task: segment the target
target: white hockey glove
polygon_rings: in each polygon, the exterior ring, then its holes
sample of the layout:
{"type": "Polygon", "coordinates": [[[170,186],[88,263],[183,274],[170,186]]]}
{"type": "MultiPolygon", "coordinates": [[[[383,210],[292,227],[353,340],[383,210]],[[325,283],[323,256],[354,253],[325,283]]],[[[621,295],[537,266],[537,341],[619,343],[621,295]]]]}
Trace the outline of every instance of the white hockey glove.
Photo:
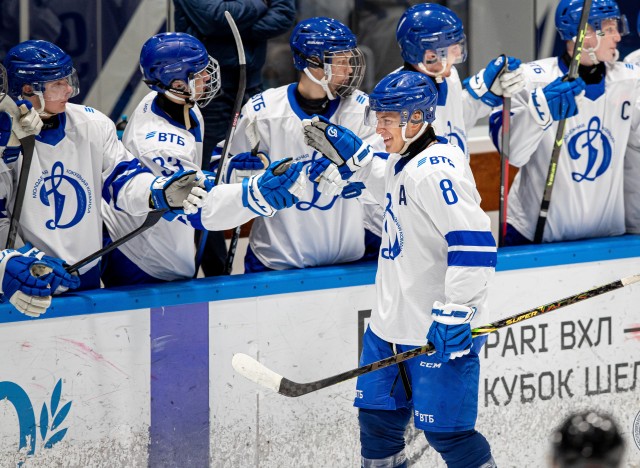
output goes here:
{"type": "Polygon", "coordinates": [[[337,165],[333,163],[326,157],[323,157],[316,160],[310,165],[308,175],[309,180],[318,183],[318,191],[327,196],[334,196],[340,194],[349,181],[344,179],[337,165]]]}
{"type": "Polygon", "coordinates": [[[271,217],[279,210],[293,206],[305,192],[306,180],[301,174],[304,165],[300,162],[290,165],[290,157],[272,163],[262,175],[243,180],[243,205],[260,216],[271,217]]]}
{"type": "Polygon", "coordinates": [[[179,171],[168,177],[156,177],[152,183],[150,189],[150,208],[155,209],[163,209],[170,210],[178,214],[182,214],[184,209],[183,202],[187,199],[190,194],[192,189],[197,186],[196,179],[197,175],[196,171],[191,170],[189,171],[179,171]]]}
{"type": "Polygon", "coordinates": [[[225,163],[226,168],[223,173],[224,183],[241,183],[243,179],[260,174],[269,166],[270,162],[269,156],[263,152],[258,152],[255,155],[251,152],[244,152],[232,156],[227,163],[225,163]]]}
{"type": "Polygon", "coordinates": [[[183,203],[183,210],[186,215],[190,215],[195,214],[204,206],[208,192],[212,190],[215,186],[216,175],[212,172],[204,171],[202,173],[198,173],[196,180],[196,186],[191,189],[190,193],[183,203]]]}
{"type": "Polygon", "coordinates": [[[51,303],[51,289],[49,283],[40,277],[49,274],[53,271],[44,262],[32,257],[26,257],[16,250],[6,249],[0,253],[0,299],[3,301],[7,300],[20,312],[31,317],[38,317],[45,312],[51,303]]]}
{"type": "Polygon", "coordinates": [[[332,123],[323,116],[314,116],[311,120],[306,119],[302,121],[305,140],[306,144],[314,148],[332,161],[339,169],[342,174],[343,179],[347,179],[356,171],[369,164],[374,156],[370,146],[348,129],[339,125],[332,123]]]}
{"type": "Polygon", "coordinates": [[[435,347],[436,351],[435,355],[438,360],[443,362],[463,356],[470,352],[472,344],[472,337],[470,323],[474,316],[476,311],[475,307],[470,307],[452,303],[446,304],[436,301],[433,306],[431,315],[433,321],[429,329],[427,336],[427,341],[435,347]]]}
{"type": "Polygon", "coordinates": [[[521,61],[514,57],[501,55],[489,63],[486,68],[479,71],[475,76],[465,79],[463,84],[471,96],[492,107],[497,107],[501,105],[503,96],[509,97],[524,88],[525,84],[525,77],[521,67],[521,61]]]}

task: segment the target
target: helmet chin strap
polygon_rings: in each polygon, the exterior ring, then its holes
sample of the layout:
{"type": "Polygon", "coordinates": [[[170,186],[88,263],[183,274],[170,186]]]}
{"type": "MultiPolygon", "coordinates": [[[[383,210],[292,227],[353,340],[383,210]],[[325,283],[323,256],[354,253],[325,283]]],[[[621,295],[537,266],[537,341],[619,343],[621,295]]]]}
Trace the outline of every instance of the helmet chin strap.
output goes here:
{"type": "Polygon", "coordinates": [[[427,122],[422,122],[422,126],[418,132],[413,137],[409,138],[406,137],[406,133],[407,125],[402,126],[401,135],[404,142],[405,142],[402,148],[398,154],[404,154],[407,150],[411,143],[412,143],[416,140],[425,132],[429,125],[427,122]]]}
{"type": "Polygon", "coordinates": [[[184,123],[186,130],[190,130],[191,126],[191,120],[189,114],[190,109],[194,107],[195,103],[193,99],[182,96],[177,95],[171,91],[167,90],[163,93],[168,97],[168,99],[179,104],[183,103],[183,117],[184,123]]]}
{"type": "Polygon", "coordinates": [[[308,67],[303,70],[307,76],[310,80],[316,84],[320,85],[325,92],[329,100],[334,100],[337,96],[332,93],[329,87],[329,82],[331,78],[331,73],[329,70],[329,76],[326,75],[326,71],[323,79],[319,80],[313,76],[308,67]]]}
{"type": "Polygon", "coordinates": [[[27,99],[32,96],[37,96],[40,104],[39,108],[34,108],[38,114],[42,119],[47,119],[56,115],[45,111],[45,101],[42,92],[38,92],[34,91],[31,95],[27,96],[21,95],[19,99],[27,99]]]}
{"type": "Polygon", "coordinates": [[[443,75],[446,70],[447,66],[447,59],[445,58],[441,60],[442,68],[439,72],[435,73],[428,71],[423,61],[418,64],[418,68],[422,71],[421,72],[435,79],[437,83],[443,83],[444,79],[443,75]]]}
{"type": "MultiPolygon", "coordinates": [[[[588,49],[584,48],[584,50],[587,54],[589,58],[593,63],[593,65],[598,65],[600,62],[596,56],[596,52],[599,48],[601,44],[601,37],[596,33],[596,38],[597,42],[595,47],[588,49]]],[[[612,60],[605,63],[611,63],[616,62],[619,58],[619,52],[616,48],[615,54],[612,60]]]]}

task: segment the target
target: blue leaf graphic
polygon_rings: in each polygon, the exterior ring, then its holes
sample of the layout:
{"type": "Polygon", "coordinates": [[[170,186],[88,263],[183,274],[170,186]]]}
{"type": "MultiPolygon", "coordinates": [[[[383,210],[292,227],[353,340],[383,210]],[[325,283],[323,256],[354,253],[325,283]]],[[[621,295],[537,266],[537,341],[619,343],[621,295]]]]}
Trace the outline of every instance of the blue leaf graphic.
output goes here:
{"type": "Polygon", "coordinates": [[[60,379],[59,379],[56,385],[52,394],[51,401],[51,413],[52,415],[56,414],[61,395],[62,380],[60,379]]]}
{"type": "Polygon", "coordinates": [[[40,416],[40,431],[43,442],[46,438],[46,437],[48,430],[48,424],[49,416],[47,407],[46,403],[43,403],[43,404],[40,416]]]}
{"type": "Polygon", "coordinates": [[[69,402],[65,404],[55,416],[52,424],[51,428],[52,432],[54,430],[63,422],[67,415],[71,407],[72,402],[70,400],[69,402]]]}
{"type": "Polygon", "coordinates": [[[55,444],[59,442],[63,439],[68,429],[68,427],[57,432],[48,440],[44,446],[44,448],[50,448],[55,444]]]}

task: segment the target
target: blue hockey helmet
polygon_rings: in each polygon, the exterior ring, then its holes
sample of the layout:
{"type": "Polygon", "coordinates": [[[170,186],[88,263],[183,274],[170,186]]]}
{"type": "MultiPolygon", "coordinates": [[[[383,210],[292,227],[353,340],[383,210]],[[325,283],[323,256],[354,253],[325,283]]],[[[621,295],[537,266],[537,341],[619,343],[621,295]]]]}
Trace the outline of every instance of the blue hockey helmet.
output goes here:
{"type": "MultiPolygon", "coordinates": [[[[561,0],[557,7],[555,15],[555,21],[556,27],[562,40],[572,40],[577,36],[584,0],[561,0]]],[[[618,31],[621,36],[627,35],[629,31],[628,22],[626,16],[621,13],[617,3],[613,0],[593,0],[589,13],[588,24],[592,26],[596,31],[601,31],[602,20],[615,19],[618,21],[618,31]]]]}
{"type": "Polygon", "coordinates": [[[371,126],[377,125],[376,112],[398,112],[400,116],[399,126],[404,126],[410,121],[414,123],[424,122],[431,123],[435,120],[435,111],[437,103],[437,90],[431,79],[423,74],[412,71],[401,70],[392,73],[383,78],[375,87],[369,96],[369,104],[365,110],[365,124],[371,126]],[[418,110],[421,114],[420,120],[415,120],[415,114],[418,110]]]}
{"type": "Polygon", "coordinates": [[[56,100],[61,98],[60,93],[53,90],[48,90],[49,96],[44,96],[46,83],[66,79],[72,90],[70,94],[67,88],[60,90],[66,98],[76,96],[79,92],[79,86],[76,72],[70,56],[56,45],[47,41],[39,40],[28,40],[17,45],[9,50],[4,60],[4,65],[7,71],[9,86],[9,93],[17,99],[23,96],[23,86],[28,85],[32,87],[32,93],[39,96],[41,103],[41,112],[44,108],[44,100],[56,100]]]}
{"type": "Polygon", "coordinates": [[[200,108],[205,107],[217,94],[221,85],[219,63],[209,55],[204,45],[196,38],[186,33],[178,32],[170,32],[157,34],[146,41],[143,46],[140,55],[140,66],[143,76],[143,80],[151,89],[160,93],[169,93],[188,102],[197,103],[200,108]]]}
{"type": "Polygon", "coordinates": [[[313,81],[322,86],[330,99],[334,99],[334,93],[346,97],[359,87],[363,80],[366,67],[363,54],[357,47],[356,37],[349,28],[337,20],[326,17],[315,17],[301,21],[295,27],[290,38],[290,45],[293,55],[293,61],[296,69],[302,71],[313,81]],[[317,79],[309,72],[308,68],[317,68],[324,69],[325,75],[324,79],[317,79]],[[331,66],[345,60],[348,64],[348,68],[344,67],[338,69],[331,66]],[[336,90],[331,88],[332,78],[335,83],[336,90]]]}
{"type": "Polygon", "coordinates": [[[435,51],[440,58],[446,58],[448,48],[453,45],[460,45],[461,49],[455,63],[460,63],[466,60],[466,39],[462,22],[454,12],[442,5],[430,3],[420,3],[406,10],[400,19],[396,31],[396,38],[401,50],[401,54],[404,60],[411,64],[421,64],[425,59],[425,52],[429,50],[435,51]]]}

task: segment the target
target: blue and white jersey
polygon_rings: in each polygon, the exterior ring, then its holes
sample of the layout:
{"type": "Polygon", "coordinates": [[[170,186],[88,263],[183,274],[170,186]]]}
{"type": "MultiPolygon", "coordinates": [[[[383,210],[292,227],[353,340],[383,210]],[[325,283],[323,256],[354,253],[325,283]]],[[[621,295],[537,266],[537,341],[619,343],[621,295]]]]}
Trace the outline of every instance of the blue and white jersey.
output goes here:
{"type": "MultiPolygon", "coordinates": [[[[578,101],[579,114],[567,119],[543,241],[547,242],[566,241],[583,238],[622,235],[625,231],[625,202],[623,194],[623,182],[625,158],[638,158],[640,149],[640,69],[634,65],[618,62],[607,66],[605,79],[601,83],[587,86],[586,95],[578,101]]],[[[535,88],[543,88],[557,78],[565,75],[568,69],[560,59],[553,57],[523,65],[528,83],[525,89],[512,98],[510,153],[510,163],[520,169],[509,192],[508,221],[526,238],[533,240],[558,123],[554,122],[546,131],[535,122],[528,105],[531,93],[535,88]]],[[[499,127],[494,127],[491,132],[496,135],[499,127]]]]}
{"type": "Polygon", "coordinates": [[[385,165],[376,158],[357,175],[367,186],[384,210],[383,234],[376,278],[376,306],[372,312],[370,327],[374,334],[388,342],[418,346],[424,344],[431,321],[431,310],[435,301],[460,304],[478,308],[471,327],[486,324],[489,320],[487,306],[487,286],[493,276],[497,257],[495,241],[491,233],[490,219],[480,207],[480,197],[466,167],[468,163],[460,148],[447,144],[442,138],[411,159],[392,153],[385,165]]]}
{"type": "MultiPolygon", "coordinates": [[[[318,266],[355,261],[364,255],[364,235],[363,210],[359,200],[322,195],[318,190],[316,183],[309,182],[306,187],[306,193],[294,207],[277,212],[272,218],[259,218],[254,221],[249,240],[251,249],[262,263],[269,268],[277,270],[318,266]]],[[[247,123],[254,119],[260,142],[260,150],[267,153],[272,161],[287,157],[309,164],[320,156],[317,151],[305,144],[301,120],[311,118],[298,105],[294,96],[296,83],[256,94],[244,106],[230,149],[230,155],[251,151],[251,145],[245,134],[247,123]]],[[[383,139],[375,133],[375,128],[364,125],[363,118],[368,99],[367,94],[357,91],[350,98],[330,101],[327,117],[333,122],[347,127],[372,145],[374,151],[384,151],[383,139]]]]}
{"type": "MultiPolygon", "coordinates": [[[[115,126],[111,120],[95,109],[81,105],[67,104],[66,111],[58,116],[60,123],[59,128],[43,130],[36,138],[35,148],[28,178],[20,222],[20,233],[23,240],[49,255],[60,258],[71,264],[102,248],[103,235],[102,230],[101,199],[121,210],[141,215],[149,211],[149,187],[154,177],[140,166],[137,159],[132,156],[117,139],[115,126]]],[[[10,165],[14,182],[18,178],[22,160],[21,156],[16,162],[10,165]]],[[[99,259],[80,269],[80,275],[94,267],[99,259]]]]}
{"type": "Polygon", "coordinates": [[[624,58],[624,62],[629,63],[633,63],[640,64],[640,49],[637,50],[629,54],[624,58]]]}
{"type": "MultiPolygon", "coordinates": [[[[193,128],[187,130],[184,124],[175,121],[159,108],[155,100],[157,92],[149,92],[137,106],[125,129],[122,142],[129,151],[137,156],[141,164],[156,176],[169,176],[180,170],[192,170],[201,171],[203,120],[199,109],[195,106],[188,112],[197,125],[193,128]]],[[[119,247],[120,251],[139,268],[152,277],[167,281],[192,278],[195,270],[194,228],[184,223],[184,216],[170,221],[163,218],[154,226],[119,247]]],[[[117,239],[138,228],[144,222],[146,215],[132,215],[105,204],[103,210],[105,224],[112,239],[117,239]]]]}

